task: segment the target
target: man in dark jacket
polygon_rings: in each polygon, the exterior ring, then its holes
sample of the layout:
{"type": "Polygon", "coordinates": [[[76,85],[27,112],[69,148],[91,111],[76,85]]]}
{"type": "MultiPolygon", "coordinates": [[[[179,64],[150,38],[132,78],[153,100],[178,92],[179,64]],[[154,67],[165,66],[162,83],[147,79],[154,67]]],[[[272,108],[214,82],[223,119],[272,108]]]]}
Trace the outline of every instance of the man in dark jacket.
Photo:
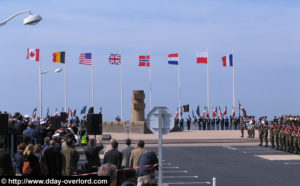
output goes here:
{"type": "Polygon", "coordinates": [[[106,163],[110,163],[116,165],[118,169],[121,168],[121,165],[123,157],[122,153],[118,151],[118,142],[115,140],[114,139],[111,143],[112,149],[105,153],[104,158],[104,164],[106,163]]]}
{"type": "Polygon", "coordinates": [[[47,166],[48,170],[48,176],[57,176],[58,174],[58,161],[59,161],[57,157],[57,153],[55,147],[55,141],[51,140],[49,144],[49,145],[48,149],[45,150],[43,155],[42,158],[43,163],[47,166]]]}
{"type": "Polygon", "coordinates": [[[142,182],[147,178],[151,178],[149,179],[155,180],[154,171],[157,170],[158,170],[158,160],[156,155],[155,152],[148,152],[144,154],[140,157],[140,158],[138,162],[138,167],[141,167],[141,168],[138,168],[137,171],[138,183],[142,182]],[[144,166],[146,167],[142,167],[140,166],[144,166]]]}
{"type": "Polygon", "coordinates": [[[84,150],[86,157],[87,161],[86,168],[89,170],[94,171],[91,169],[96,169],[101,166],[101,164],[99,156],[99,152],[103,149],[103,143],[97,144],[95,139],[92,139],[88,142],[90,143],[86,146],[85,146],[84,150]]]}

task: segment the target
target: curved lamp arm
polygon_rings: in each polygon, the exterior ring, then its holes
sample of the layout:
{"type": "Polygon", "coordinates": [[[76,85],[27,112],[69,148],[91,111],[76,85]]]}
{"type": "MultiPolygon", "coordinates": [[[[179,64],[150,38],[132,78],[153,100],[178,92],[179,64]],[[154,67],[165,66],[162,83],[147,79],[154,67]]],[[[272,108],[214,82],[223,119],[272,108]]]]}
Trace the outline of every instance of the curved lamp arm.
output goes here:
{"type": "Polygon", "coordinates": [[[55,70],[56,73],[58,73],[62,71],[62,69],[61,68],[57,68],[53,67],[55,68],[50,68],[46,70],[43,72],[40,73],[43,75],[49,72],[50,71],[55,70]]]}
{"type": "Polygon", "coordinates": [[[26,11],[22,11],[15,14],[11,16],[2,22],[1,21],[0,26],[1,26],[5,24],[9,21],[15,17],[24,13],[29,13],[31,16],[32,14],[30,10],[24,10],[26,11]]]}

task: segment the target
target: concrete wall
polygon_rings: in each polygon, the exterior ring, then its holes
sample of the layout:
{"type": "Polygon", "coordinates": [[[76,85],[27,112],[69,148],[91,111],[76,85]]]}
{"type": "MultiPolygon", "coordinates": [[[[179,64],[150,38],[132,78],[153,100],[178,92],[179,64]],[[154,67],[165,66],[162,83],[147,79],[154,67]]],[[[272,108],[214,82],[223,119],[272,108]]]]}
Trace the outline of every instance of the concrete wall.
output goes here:
{"type": "Polygon", "coordinates": [[[102,131],[105,132],[110,132],[125,133],[129,130],[130,133],[149,134],[153,133],[147,128],[147,122],[145,121],[137,121],[133,122],[129,121],[131,122],[103,122],[102,125],[102,131]]]}

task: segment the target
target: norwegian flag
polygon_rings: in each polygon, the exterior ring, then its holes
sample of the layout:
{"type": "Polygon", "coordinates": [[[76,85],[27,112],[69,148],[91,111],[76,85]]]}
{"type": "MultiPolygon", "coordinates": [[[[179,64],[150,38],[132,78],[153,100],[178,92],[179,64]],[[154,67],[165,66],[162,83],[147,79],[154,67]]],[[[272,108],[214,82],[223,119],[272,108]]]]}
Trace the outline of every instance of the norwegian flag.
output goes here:
{"type": "Polygon", "coordinates": [[[40,49],[31,49],[27,48],[27,55],[26,59],[29,60],[35,61],[38,62],[39,61],[39,57],[40,49]]]}
{"type": "Polygon", "coordinates": [[[150,55],[146,55],[148,56],[139,56],[139,65],[140,67],[144,67],[145,66],[150,67],[150,55]]]}
{"type": "Polygon", "coordinates": [[[37,108],[34,108],[32,116],[32,119],[35,119],[36,117],[37,112],[37,108]]]}
{"type": "Polygon", "coordinates": [[[110,54],[109,59],[109,63],[115,65],[120,65],[121,63],[121,55],[119,54],[110,54]]]}

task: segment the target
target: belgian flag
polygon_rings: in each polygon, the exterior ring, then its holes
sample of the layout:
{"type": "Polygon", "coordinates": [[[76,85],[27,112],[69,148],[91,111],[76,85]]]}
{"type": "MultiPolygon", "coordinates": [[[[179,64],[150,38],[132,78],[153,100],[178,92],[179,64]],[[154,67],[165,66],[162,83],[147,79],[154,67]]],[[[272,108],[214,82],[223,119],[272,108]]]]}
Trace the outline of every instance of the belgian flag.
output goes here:
{"type": "Polygon", "coordinates": [[[65,51],[60,51],[62,52],[54,52],[53,55],[53,62],[58,63],[65,63],[65,51]]]}

